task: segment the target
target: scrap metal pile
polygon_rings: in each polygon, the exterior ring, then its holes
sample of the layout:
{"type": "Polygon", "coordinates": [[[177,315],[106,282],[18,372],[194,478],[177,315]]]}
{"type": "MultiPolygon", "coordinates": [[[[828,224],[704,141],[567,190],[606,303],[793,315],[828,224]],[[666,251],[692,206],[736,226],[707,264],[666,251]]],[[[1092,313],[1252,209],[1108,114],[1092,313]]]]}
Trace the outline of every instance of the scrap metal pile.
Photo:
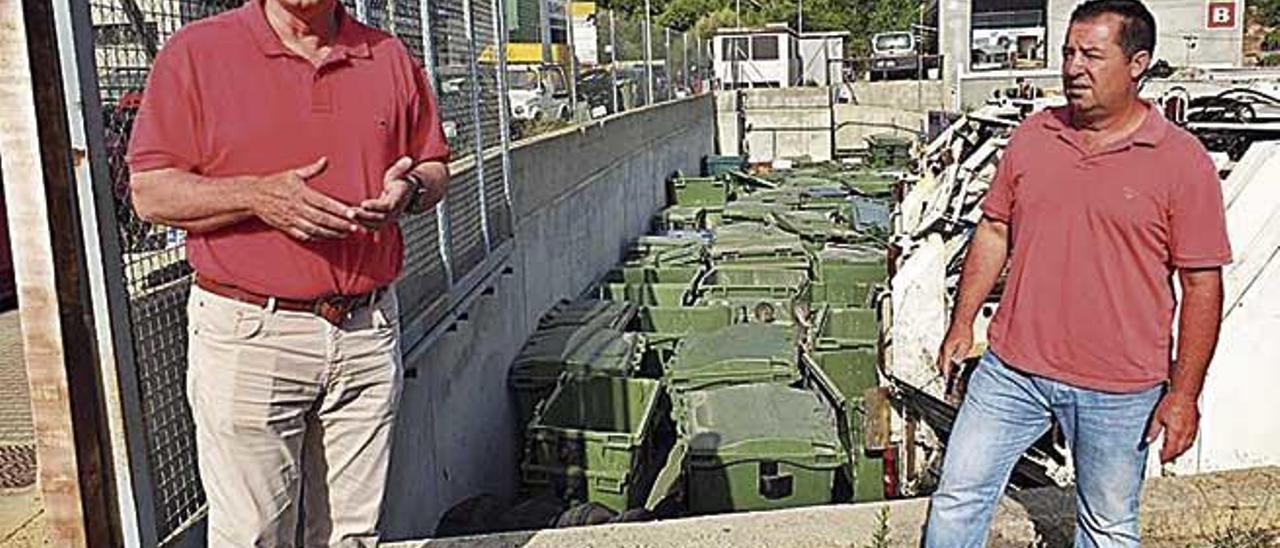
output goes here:
{"type": "MultiPolygon", "coordinates": [[[[947,329],[966,250],[981,215],[980,205],[995,175],[996,167],[1011,134],[1021,118],[1019,109],[990,107],[960,118],[920,152],[917,176],[904,179],[893,224],[892,249],[896,256],[892,267],[891,298],[886,299],[882,313],[887,325],[884,371],[894,394],[895,416],[892,435],[903,446],[903,492],[921,495],[932,490],[941,464],[942,450],[955,415],[961,390],[947,391],[947,383],[935,366],[936,354],[947,329]]],[[[1013,486],[1066,485],[1072,474],[1064,443],[1055,443],[1053,431],[1035,445],[1014,468],[1013,486]]],[[[975,322],[975,344],[968,361],[968,371],[986,348],[986,333],[1004,284],[998,282],[975,322]]]]}

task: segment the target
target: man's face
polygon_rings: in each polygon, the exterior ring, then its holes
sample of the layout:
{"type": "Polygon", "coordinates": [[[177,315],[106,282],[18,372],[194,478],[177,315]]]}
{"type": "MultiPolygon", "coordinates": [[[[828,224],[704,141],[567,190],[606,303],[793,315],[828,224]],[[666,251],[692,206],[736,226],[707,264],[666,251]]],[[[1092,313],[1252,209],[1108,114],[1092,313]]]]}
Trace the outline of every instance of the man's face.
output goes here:
{"type": "Polygon", "coordinates": [[[1136,82],[1150,61],[1150,52],[1139,52],[1131,57],[1126,54],[1120,43],[1121,18],[1114,14],[1104,14],[1094,18],[1075,22],[1070,25],[1063,49],[1062,75],[1064,92],[1071,107],[1078,113],[1114,112],[1136,98],[1137,90],[1136,82]]]}

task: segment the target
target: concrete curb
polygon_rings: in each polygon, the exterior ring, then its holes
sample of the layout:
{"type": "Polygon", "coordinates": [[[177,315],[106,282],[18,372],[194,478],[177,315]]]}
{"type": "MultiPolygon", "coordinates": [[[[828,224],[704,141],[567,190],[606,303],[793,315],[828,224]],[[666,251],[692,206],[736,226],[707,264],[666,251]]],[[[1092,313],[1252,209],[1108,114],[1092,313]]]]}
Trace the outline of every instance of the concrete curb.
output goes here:
{"type": "MultiPolygon", "coordinates": [[[[673,548],[719,546],[752,547],[858,548],[867,544],[878,525],[881,508],[888,508],[892,546],[919,546],[928,507],[928,499],[912,499],[879,504],[835,505],[777,511],[710,516],[655,522],[610,525],[387,544],[399,548],[553,547],[564,548],[620,547],[633,548],[673,548]]],[[[1280,466],[1175,478],[1156,478],[1148,481],[1143,494],[1143,536],[1148,546],[1184,546],[1188,543],[1210,539],[1234,529],[1280,531],[1280,466]]],[[[1048,488],[1015,493],[1003,499],[992,527],[991,547],[1069,546],[1074,532],[1074,497],[1071,492],[1048,488]]]]}

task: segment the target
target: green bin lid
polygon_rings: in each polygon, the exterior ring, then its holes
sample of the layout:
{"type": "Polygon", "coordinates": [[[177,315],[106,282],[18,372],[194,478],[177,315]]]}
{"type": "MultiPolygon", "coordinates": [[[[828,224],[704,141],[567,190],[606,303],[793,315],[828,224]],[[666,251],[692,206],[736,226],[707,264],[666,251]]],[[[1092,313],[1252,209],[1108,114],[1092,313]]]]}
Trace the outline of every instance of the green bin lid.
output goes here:
{"type": "Polygon", "coordinates": [[[834,411],[813,392],[778,384],[746,384],[688,393],[683,400],[688,412],[681,430],[688,442],[692,465],[711,458],[720,466],[743,460],[800,460],[805,464],[813,464],[812,459],[820,459],[835,467],[842,464],[842,459],[832,458],[841,455],[837,426],[834,411]]]}
{"type": "Polygon", "coordinates": [[[674,379],[688,379],[722,374],[726,368],[747,372],[756,370],[767,371],[780,367],[795,368],[798,350],[794,339],[793,328],[789,326],[744,323],[731,325],[711,332],[690,333],[682,342],[669,366],[669,375],[674,379]]]}
{"type": "Polygon", "coordinates": [[[638,365],[642,353],[641,335],[632,333],[624,333],[611,329],[599,329],[588,326],[568,326],[536,331],[528,340],[513,364],[510,375],[513,381],[532,380],[543,382],[553,382],[564,370],[584,374],[596,374],[618,376],[629,376],[638,365]]]}

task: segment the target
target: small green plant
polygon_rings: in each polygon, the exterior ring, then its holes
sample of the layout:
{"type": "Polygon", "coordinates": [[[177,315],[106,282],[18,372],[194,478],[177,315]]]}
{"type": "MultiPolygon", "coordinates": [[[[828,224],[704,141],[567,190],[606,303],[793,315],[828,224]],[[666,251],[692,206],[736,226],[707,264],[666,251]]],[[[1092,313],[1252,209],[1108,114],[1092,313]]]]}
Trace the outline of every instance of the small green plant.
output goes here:
{"type": "Polygon", "coordinates": [[[881,507],[877,515],[876,529],[872,534],[869,542],[862,548],[889,548],[892,546],[891,542],[890,511],[889,507],[886,505],[881,507]]]}

